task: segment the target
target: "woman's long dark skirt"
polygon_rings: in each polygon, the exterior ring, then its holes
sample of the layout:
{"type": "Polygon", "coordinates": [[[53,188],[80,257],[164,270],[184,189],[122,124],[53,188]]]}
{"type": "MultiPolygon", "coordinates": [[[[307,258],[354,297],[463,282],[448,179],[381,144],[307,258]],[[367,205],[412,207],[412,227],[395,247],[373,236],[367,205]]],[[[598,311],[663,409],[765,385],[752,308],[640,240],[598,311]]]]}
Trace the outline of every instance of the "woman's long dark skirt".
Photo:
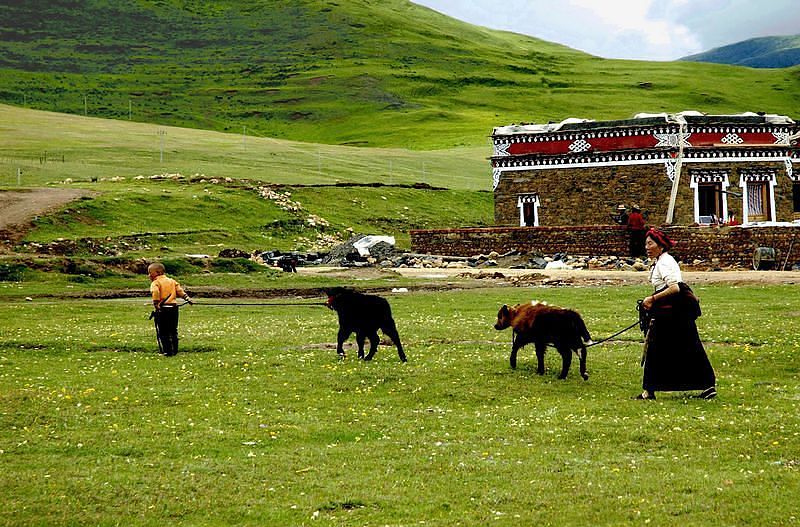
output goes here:
{"type": "Polygon", "coordinates": [[[644,362],[643,389],[653,392],[658,391],[673,391],[700,390],[715,386],[715,374],[699,336],[695,321],[684,317],[677,316],[663,316],[652,319],[647,333],[644,362]]]}

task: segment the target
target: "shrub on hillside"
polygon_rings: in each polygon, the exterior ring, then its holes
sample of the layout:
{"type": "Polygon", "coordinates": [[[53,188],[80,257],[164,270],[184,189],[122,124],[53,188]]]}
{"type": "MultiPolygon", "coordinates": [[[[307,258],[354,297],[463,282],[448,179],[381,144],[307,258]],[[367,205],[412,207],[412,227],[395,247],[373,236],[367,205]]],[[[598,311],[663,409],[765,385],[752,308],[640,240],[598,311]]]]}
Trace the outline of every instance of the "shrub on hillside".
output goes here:
{"type": "Polygon", "coordinates": [[[199,258],[172,258],[168,259],[160,260],[164,266],[168,275],[174,275],[178,276],[183,275],[187,275],[201,272],[206,269],[206,266],[204,260],[199,258]]]}
{"type": "Polygon", "coordinates": [[[115,274],[114,272],[91,260],[71,259],[66,259],[63,263],[63,268],[61,272],[71,275],[81,275],[95,278],[99,278],[111,276],[115,274]]]}
{"type": "Polygon", "coordinates": [[[19,282],[24,281],[28,268],[24,264],[18,263],[5,263],[0,265],[0,282],[19,282]]]}
{"type": "Polygon", "coordinates": [[[216,259],[212,259],[209,263],[209,270],[213,272],[228,273],[243,273],[262,272],[268,270],[266,267],[246,258],[218,258],[216,259]]]}

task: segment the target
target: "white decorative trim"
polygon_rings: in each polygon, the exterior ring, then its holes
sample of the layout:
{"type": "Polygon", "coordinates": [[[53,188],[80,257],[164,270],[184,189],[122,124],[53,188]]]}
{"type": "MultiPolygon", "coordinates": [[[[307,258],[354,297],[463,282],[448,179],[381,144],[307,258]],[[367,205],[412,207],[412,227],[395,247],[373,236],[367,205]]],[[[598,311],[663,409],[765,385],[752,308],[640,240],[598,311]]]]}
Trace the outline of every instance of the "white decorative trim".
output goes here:
{"type": "Polygon", "coordinates": [[[791,146],[791,141],[790,139],[791,135],[789,132],[779,131],[773,131],[771,132],[775,139],[774,145],[787,146],[791,146]]]}
{"type": "Polygon", "coordinates": [[[720,189],[722,192],[722,203],[721,220],[726,223],[729,219],[727,197],[727,189],[729,186],[729,170],[701,169],[703,170],[690,170],[690,186],[694,191],[693,202],[694,222],[699,223],[700,216],[699,209],[699,184],[704,183],[718,183],[721,185],[720,189]]]}
{"type": "MultiPolygon", "coordinates": [[[[586,168],[616,166],[629,166],[653,164],[665,164],[672,160],[663,155],[657,156],[634,154],[625,154],[623,159],[615,159],[616,156],[599,156],[595,158],[580,158],[572,159],[568,162],[555,162],[555,160],[527,159],[499,160],[495,166],[495,170],[499,170],[503,172],[510,171],[544,170],[568,168],[586,168]]],[[[683,163],[719,163],[724,161],[731,162],[782,162],[786,159],[786,155],[760,156],[751,155],[744,157],[729,156],[711,157],[683,157],[683,163]]]]}
{"type": "Polygon", "coordinates": [[[654,133],[653,135],[657,142],[656,147],[666,147],[677,148],[682,141],[684,147],[691,148],[691,145],[688,140],[692,133],[685,134],[681,137],[681,133],[654,133]]]}
{"type": "Polygon", "coordinates": [[[596,138],[626,137],[652,135],[658,143],[654,146],[661,148],[666,147],[677,148],[681,141],[685,147],[692,148],[689,139],[693,134],[728,134],[735,144],[740,143],[740,134],[760,134],[769,133],[775,137],[774,146],[791,146],[792,140],[797,140],[797,131],[793,134],[784,127],[765,125],[720,126],[708,125],[689,125],[685,127],[686,133],[682,137],[674,122],[666,125],[657,125],[646,127],[625,127],[614,129],[577,130],[566,132],[559,132],[516,134],[493,133],[492,138],[496,146],[502,143],[510,144],[517,143],[545,143],[565,141],[588,140],[596,138]]]}
{"type": "Polygon", "coordinates": [[[738,134],[734,133],[729,133],[720,139],[723,144],[730,144],[737,145],[743,143],[744,141],[738,134]]]}
{"type": "Polygon", "coordinates": [[[795,182],[800,182],[800,173],[794,174],[792,161],[789,159],[784,159],[784,163],[787,175],[789,179],[795,182]]]}
{"type": "Polygon", "coordinates": [[[664,163],[668,179],[672,182],[674,180],[676,172],[676,160],[672,159],[667,159],[664,163]]]}
{"type": "Polygon", "coordinates": [[[511,145],[510,143],[494,143],[494,156],[500,157],[505,156],[510,156],[508,150],[511,145]]]}
{"type": "Polygon", "coordinates": [[[519,210],[519,224],[521,227],[528,226],[539,226],[538,210],[540,203],[539,195],[536,193],[531,194],[522,194],[518,195],[517,206],[519,210]],[[534,221],[533,225],[526,225],[524,215],[524,204],[534,204],[534,221]]]}
{"type": "Polygon", "coordinates": [[[496,189],[499,183],[501,175],[503,171],[499,168],[495,168],[492,173],[493,185],[493,190],[497,190],[496,189]]]}
{"type": "Polygon", "coordinates": [[[527,203],[531,203],[538,204],[541,202],[540,201],[538,193],[533,193],[531,194],[522,194],[518,195],[518,199],[517,206],[527,203]]]}
{"type": "Polygon", "coordinates": [[[569,150],[574,153],[578,153],[586,151],[591,149],[592,145],[588,142],[582,139],[578,139],[570,144],[568,147],[569,150]]]}
{"type": "Polygon", "coordinates": [[[768,204],[770,212],[769,221],[774,222],[776,217],[774,189],[777,183],[776,173],[771,170],[744,170],[740,172],[739,186],[742,188],[742,224],[749,224],[748,195],[748,183],[768,183],[768,204]]]}

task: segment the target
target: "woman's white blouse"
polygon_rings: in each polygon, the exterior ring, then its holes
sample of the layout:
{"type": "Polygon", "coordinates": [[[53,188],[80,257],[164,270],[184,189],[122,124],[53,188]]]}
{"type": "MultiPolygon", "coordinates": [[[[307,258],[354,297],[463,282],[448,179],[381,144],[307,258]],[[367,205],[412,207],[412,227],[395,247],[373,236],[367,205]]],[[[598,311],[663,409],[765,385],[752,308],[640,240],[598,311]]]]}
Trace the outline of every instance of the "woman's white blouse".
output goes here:
{"type": "Polygon", "coordinates": [[[655,291],[668,287],[670,285],[682,282],[682,277],[679,265],[669,253],[665,252],[660,255],[652,269],[650,275],[650,279],[655,291]]]}

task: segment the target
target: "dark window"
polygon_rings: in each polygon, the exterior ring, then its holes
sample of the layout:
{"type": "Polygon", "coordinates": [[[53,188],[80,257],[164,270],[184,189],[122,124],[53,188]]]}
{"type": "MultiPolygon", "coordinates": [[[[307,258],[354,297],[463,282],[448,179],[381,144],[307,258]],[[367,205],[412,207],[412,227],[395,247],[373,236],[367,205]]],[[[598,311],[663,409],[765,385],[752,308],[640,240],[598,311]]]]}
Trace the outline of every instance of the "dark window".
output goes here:
{"type": "Polygon", "coordinates": [[[535,226],[535,203],[523,203],[523,218],[524,226],[535,226]]]}
{"type": "Polygon", "coordinates": [[[795,182],[793,185],[793,213],[800,213],[800,183],[795,182]]]}
{"type": "Polygon", "coordinates": [[[721,183],[702,183],[698,185],[699,216],[713,216],[720,219],[722,215],[722,200],[721,183]]]}

